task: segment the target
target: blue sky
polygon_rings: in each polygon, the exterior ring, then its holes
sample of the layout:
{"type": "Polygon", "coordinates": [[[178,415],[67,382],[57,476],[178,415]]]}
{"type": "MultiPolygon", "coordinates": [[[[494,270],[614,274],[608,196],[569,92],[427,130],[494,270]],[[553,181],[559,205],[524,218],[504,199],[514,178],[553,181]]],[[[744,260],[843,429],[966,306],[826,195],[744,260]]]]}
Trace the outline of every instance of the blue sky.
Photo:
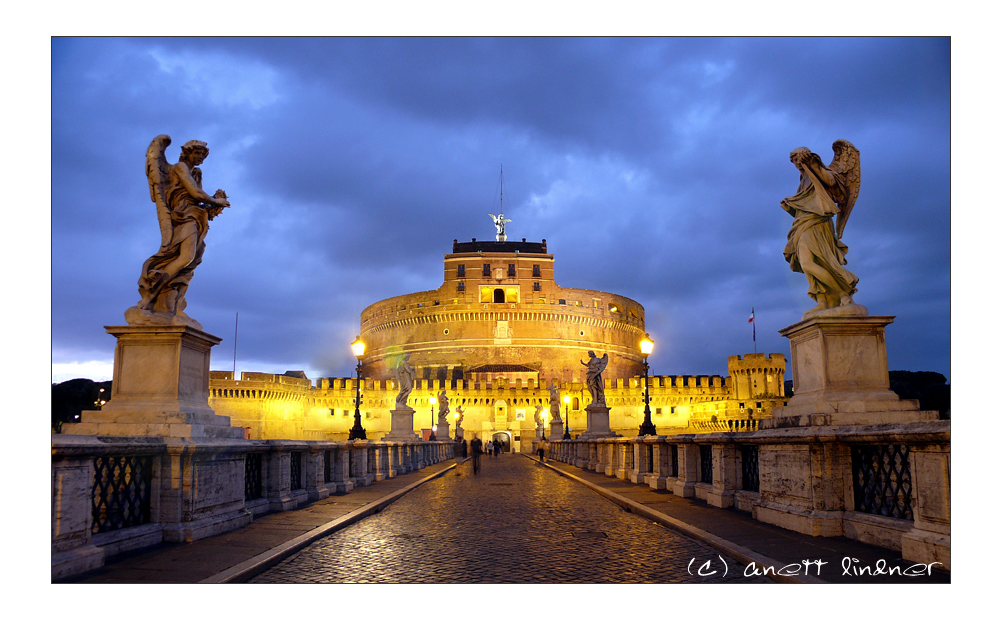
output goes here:
{"type": "Polygon", "coordinates": [[[795,193],[799,175],[787,158],[792,149],[806,145],[829,164],[835,139],[851,140],[861,152],[862,188],[845,233],[850,270],[861,277],[855,299],[873,314],[897,316],[886,332],[890,369],[937,371],[951,377],[952,42],[946,38],[567,38],[54,38],[51,43],[51,210],[52,380],[109,378],[114,342],[102,326],[124,324],[123,311],[136,303],[140,265],[157,249],[159,233],[144,171],[145,148],[161,132],[173,137],[167,158],[176,162],[180,145],[191,139],[207,141],[212,152],[203,166],[205,189],[224,188],[233,206],[211,224],[205,256],[188,290],[188,313],[224,341],[213,350],[213,369],[232,369],[235,318],[240,313],[236,371],[305,370],[310,377],[350,375],[355,362],[349,350],[363,308],[385,297],[435,288],[442,282],[442,259],[454,240],[492,239],[501,165],[509,237],[548,242],[560,286],[606,290],[633,298],[645,306],[647,330],[658,344],[649,362],[656,374],[726,374],[726,356],[753,352],[749,312],[756,309],[757,351],[788,353],[788,342],[777,333],[813,306],[803,274],[792,273],[781,255],[791,220],[778,201],[795,193]]]}

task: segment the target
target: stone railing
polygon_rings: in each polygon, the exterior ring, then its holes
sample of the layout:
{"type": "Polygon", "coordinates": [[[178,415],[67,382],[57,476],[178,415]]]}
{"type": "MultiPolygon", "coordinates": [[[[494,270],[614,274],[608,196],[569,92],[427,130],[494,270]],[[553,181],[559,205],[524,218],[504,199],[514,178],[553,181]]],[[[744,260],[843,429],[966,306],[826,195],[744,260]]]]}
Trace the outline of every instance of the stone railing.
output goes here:
{"type": "Polygon", "coordinates": [[[263,513],[295,509],[307,503],[431,465],[455,457],[454,442],[294,441],[247,441],[243,440],[57,435],[52,437],[52,579],[62,579],[103,566],[106,559],[122,553],[166,542],[192,541],[242,527],[263,513]]]}
{"type": "Polygon", "coordinates": [[[815,536],[842,536],[901,552],[904,559],[922,563],[939,562],[950,571],[950,421],[872,425],[783,428],[734,433],[716,433],[581,440],[551,440],[548,458],[682,496],[704,500],[711,506],[748,511],[758,520],[815,536]]]}

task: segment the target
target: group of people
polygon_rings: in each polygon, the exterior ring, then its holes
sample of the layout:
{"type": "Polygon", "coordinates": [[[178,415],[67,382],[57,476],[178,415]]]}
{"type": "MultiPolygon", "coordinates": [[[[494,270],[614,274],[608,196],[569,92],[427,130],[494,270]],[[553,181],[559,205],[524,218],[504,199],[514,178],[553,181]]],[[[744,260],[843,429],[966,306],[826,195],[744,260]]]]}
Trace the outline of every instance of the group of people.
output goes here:
{"type": "Polygon", "coordinates": [[[496,458],[503,450],[504,442],[491,440],[484,444],[477,434],[473,438],[469,444],[468,449],[471,456],[474,474],[478,474],[481,467],[481,456],[485,453],[489,454],[491,458],[496,458]]]}

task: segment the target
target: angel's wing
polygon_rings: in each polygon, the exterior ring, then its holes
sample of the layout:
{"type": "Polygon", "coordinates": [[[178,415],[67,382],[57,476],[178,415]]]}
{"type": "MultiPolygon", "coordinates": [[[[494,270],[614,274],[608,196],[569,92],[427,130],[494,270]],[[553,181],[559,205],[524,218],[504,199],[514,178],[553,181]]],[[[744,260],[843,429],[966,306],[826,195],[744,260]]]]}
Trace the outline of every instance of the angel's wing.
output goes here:
{"type": "Polygon", "coordinates": [[[146,159],[146,172],[150,187],[151,199],[156,205],[159,224],[161,232],[161,249],[165,249],[170,244],[172,235],[172,227],[170,219],[170,208],[166,200],[166,191],[168,183],[170,166],[165,157],[165,151],[171,142],[171,138],[164,133],[154,138],[147,150],[146,159]]]}
{"type": "Polygon", "coordinates": [[[858,149],[851,143],[845,140],[838,140],[833,143],[834,158],[829,167],[830,170],[845,177],[847,187],[847,195],[844,203],[839,205],[840,209],[836,223],[836,231],[838,239],[842,237],[846,223],[856,201],[860,187],[860,157],[858,149]]]}
{"type": "Polygon", "coordinates": [[[607,351],[600,359],[601,361],[599,367],[599,372],[603,372],[606,368],[608,364],[609,360],[607,351]]]}

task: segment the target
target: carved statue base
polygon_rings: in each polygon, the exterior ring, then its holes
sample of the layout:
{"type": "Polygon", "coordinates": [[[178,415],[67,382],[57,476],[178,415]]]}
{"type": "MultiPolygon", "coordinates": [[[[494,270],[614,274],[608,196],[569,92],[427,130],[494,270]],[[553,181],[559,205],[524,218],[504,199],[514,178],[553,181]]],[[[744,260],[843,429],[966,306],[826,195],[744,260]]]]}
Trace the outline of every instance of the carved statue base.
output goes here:
{"type": "Polygon", "coordinates": [[[437,429],[435,433],[438,441],[450,441],[451,439],[450,434],[450,424],[446,422],[442,423],[440,422],[436,425],[437,429]]]}
{"type": "Polygon", "coordinates": [[[382,439],[388,441],[415,441],[419,439],[418,435],[413,431],[413,416],[415,411],[411,408],[408,407],[404,408],[399,408],[390,410],[390,418],[391,430],[382,439]]]}
{"type": "Polygon", "coordinates": [[[200,330],[184,325],[145,326],[130,325],[106,327],[106,331],[117,338],[111,399],[100,411],[83,411],[80,423],[63,425],[63,433],[83,435],[143,436],[239,438],[244,438],[244,428],[230,426],[230,417],[217,415],[208,404],[210,351],[221,339],[200,330]]]}
{"type": "Polygon", "coordinates": [[[937,412],[920,411],[917,400],[902,400],[890,390],[884,332],[885,326],[893,321],[894,316],[875,316],[823,314],[806,319],[779,332],[790,340],[794,393],[787,406],[774,408],[771,419],[761,421],[762,428],[776,428],[794,426],[818,426],[852,424],[885,424],[912,421],[938,420],[937,412]]]}
{"type": "Polygon", "coordinates": [[[587,430],[580,434],[579,438],[584,440],[589,439],[607,437],[615,437],[619,436],[610,429],[610,408],[606,406],[592,403],[585,408],[587,419],[587,430]]]}
{"type": "Polygon", "coordinates": [[[143,310],[134,306],[125,311],[125,318],[128,325],[153,326],[187,326],[198,330],[203,331],[203,327],[199,322],[183,313],[183,312],[176,314],[143,310]]]}
{"type": "Polygon", "coordinates": [[[561,420],[555,420],[550,423],[550,435],[549,439],[556,440],[560,440],[563,438],[564,432],[563,424],[561,420]]]}

